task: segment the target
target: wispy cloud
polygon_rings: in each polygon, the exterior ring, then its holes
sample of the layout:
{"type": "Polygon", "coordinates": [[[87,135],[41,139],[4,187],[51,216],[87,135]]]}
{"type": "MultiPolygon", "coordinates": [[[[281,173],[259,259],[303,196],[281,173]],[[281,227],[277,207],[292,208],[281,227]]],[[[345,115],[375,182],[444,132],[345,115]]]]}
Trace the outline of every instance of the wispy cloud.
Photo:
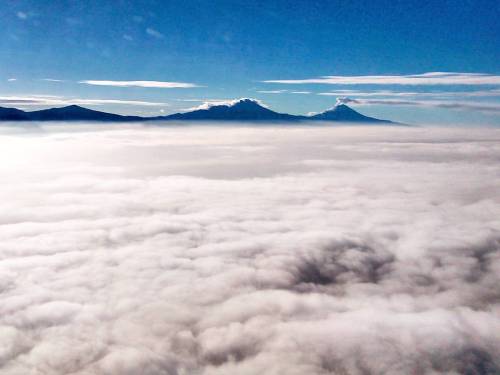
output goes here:
{"type": "Polygon", "coordinates": [[[65,82],[64,80],[49,78],[44,78],[40,80],[43,80],[41,81],[54,82],[65,82]]]}
{"type": "Polygon", "coordinates": [[[323,92],[316,94],[322,96],[332,96],[337,97],[337,104],[380,105],[433,107],[438,108],[464,110],[470,110],[493,113],[500,112],[500,102],[486,102],[480,98],[490,98],[490,100],[497,100],[500,96],[500,89],[491,89],[489,90],[457,91],[403,91],[381,90],[366,91],[356,90],[337,90],[330,92],[323,92]]]}
{"type": "Polygon", "coordinates": [[[100,80],[82,80],[84,81],[79,81],[79,83],[91,85],[103,86],[126,87],[134,87],[157,88],[188,88],[201,87],[193,83],[177,82],[155,81],[122,81],[100,80]]]}
{"type": "Polygon", "coordinates": [[[309,91],[298,91],[280,90],[259,90],[256,92],[266,94],[281,94],[285,93],[292,94],[311,94],[311,92],[309,91]]]}
{"type": "Polygon", "coordinates": [[[428,73],[408,75],[382,75],[360,76],[324,76],[316,78],[304,79],[276,80],[267,80],[262,82],[269,83],[292,84],[325,84],[348,85],[357,85],[361,84],[370,85],[500,85],[500,76],[483,73],[440,72],[428,72],[428,73]]]}
{"type": "Polygon", "coordinates": [[[346,104],[346,105],[351,103],[360,104],[360,103],[358,100],[349,98],[350,97],[338,97],[336,100],[336,104],[334,105],[339,105],[346,104]]]}
{"type": "Polygon", "coordinates": [[[158,39],[163,39],[164,37],[164,35],[160,32],[152,28],[148,27],[146,30],[146,33],[151,36],[158,39]]]}
{"type": "Polygon", "coordinates": [[[288,91],[286,90],[261,90],[256,92],[259,92],[257,93],[270,94],[278,94],[285,93],[288,91]]]}
{"type": "Polygon", "coordinates": [[[94,99],[72,98],[67,98],[59,96],[45,95],[32,95],[28,96],[0,96],[0,105],[12,106],[16,105],[21,106],[47,106],[70,105],[74,104],[81,105],[107,105],[111,104],[116,105],[151,106],[166,106],[170,105],[166,103],[130,100],[108,99],[94,99]]]}
{"type": "Polygon", "coordinates": [[[500,113],[500,103],[494,103],[488,102],[488,103],[457,101],[422,100],[410,100],[406,99],[402,100],[392,99],[354,99],[346,97],[337,98],[337,104],[349,104],[347,103],[363,105],[381,105],[404,106],[412,106],[429,107],[462,110],[469,110],[493,113],[500,113]]]}
{"type": "Polygon", "coordinates": [[[371,91],[347,90],[337,90],[329,92],[321,92],[316,95],[324,96],[342,96],[344,95],[360,97],[439,97],[443,98],[452,97],[500,97],[500,89],[493,89],[491,90],[463,91],[435,91],[417,92],[381,90],[371,91]]]}
{"type": "Polygon", "coordinates": [[[19,10],[16,14],[17,17],[22,20],[26,20],[28,18],[28,14],[24,12],[20,11],[19,10]]]}
{"type": "Polygon", "coordinates": [[[129,34],[124,34],[123,36],[123,40],[124,39],[128,41],[133,41],[133,40],[132,36],[128,35],[129,34]]]}
{"type": "Polygon", "coordinates": [[[17,81],[17,78],[11,78],[7,79],[8,82],[12,82],[17,81]]]}

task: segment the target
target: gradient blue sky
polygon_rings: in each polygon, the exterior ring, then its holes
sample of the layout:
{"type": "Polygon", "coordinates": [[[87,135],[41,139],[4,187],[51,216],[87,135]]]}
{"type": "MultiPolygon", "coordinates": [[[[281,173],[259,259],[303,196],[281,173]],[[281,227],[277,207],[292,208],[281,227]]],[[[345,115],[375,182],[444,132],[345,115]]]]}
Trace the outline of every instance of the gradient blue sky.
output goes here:
{"type": "Polygon", "coordinates": [[[238,1],[55,1],[2,0],[0,10],[0,106],[35,109],[75,102],[92,108],[120,113],[151,115],[175,112],[200,105],[203,101],[250,97],[260,99],[275,110],[297,114],[323,110],[334,105],[337,97],[347,97],[354,100],[350,105],[365,114],[413,123],[473,123],[500,124],[500,7],[498,1],[238,1]],[[455,72],[468,74],[418,76],[430,72],[455,72]],[[137,83],[124,87],[122,81],[154,81],[158,83],[137,83]],[[82,81],[113,81],[89,84],[82,81]],[[326,75],[340,78],[321,79],[326,75]],[[144,87],[140,86],[175,86],[171,87],[144,87]]]}

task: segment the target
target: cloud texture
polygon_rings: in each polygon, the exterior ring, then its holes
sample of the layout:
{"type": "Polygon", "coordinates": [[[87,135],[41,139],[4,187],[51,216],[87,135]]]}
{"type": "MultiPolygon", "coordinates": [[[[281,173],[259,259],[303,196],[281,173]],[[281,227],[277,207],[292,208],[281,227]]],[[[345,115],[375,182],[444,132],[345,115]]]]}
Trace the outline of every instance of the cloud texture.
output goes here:
{"type": "Polygon", "coordinates": [[[0,212],[0,373],[5,374],[361,374],[497,374],[500,370],[500,190],[500,130],[490,129],[463,130],[419,129],[298,127],[120,126],[51,126],[23,128],[16,126],[0,128],[0,212]]]}

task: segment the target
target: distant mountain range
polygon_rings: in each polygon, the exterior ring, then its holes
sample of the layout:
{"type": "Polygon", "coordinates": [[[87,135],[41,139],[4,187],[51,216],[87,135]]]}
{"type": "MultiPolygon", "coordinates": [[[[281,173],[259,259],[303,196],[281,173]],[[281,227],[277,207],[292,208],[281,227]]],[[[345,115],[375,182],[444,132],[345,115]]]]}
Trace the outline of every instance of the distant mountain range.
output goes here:
{"type": "Polygon", "coordinates": [[[0,107],[0,121],[102,121],[113,122],[136,121],[142,121],[147,118],[136,116],[126,116],[93,110],[75,105],[65,106],[66,107],[48,109],[28,112],[13,108],[6,108],[0,107]]]}
{"type": "Polygon", "coordinates": [[[181,121],[185,120],[194,121],[272,121],[287,122],[310,121],[328,121],[341,122],[398,124],[391,121],[378,119],[363,115],[344,104],[340,104],[324,112],[309,116],[299,116],[275,112],[265,107],[255,100],[251,99],[240,99],[228,104],[212,105],[205,109],[199,109],[187,112],[155,117],[126,116],[93,110],[75,105],[28,112],[13,108],[6,108],[0,107],[0,121],[88,121],[111,122],[158,121],[181,121]]]}

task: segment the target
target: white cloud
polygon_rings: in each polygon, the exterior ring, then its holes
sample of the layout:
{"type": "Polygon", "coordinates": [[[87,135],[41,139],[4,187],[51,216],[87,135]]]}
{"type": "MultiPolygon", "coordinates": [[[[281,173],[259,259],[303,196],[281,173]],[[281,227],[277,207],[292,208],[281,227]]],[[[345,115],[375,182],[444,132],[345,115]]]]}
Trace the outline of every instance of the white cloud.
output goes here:
{"type": "Polygon", "coordinates": [[[41,79],[42,81],[53,82],[65,82],[64,80],[56,79],[48,78],[45,78],[41,79]]]}
{"type": "Polygon", "coordinates": [[[26,20],[28,17],[27,13],[20,11],[19,10],[16,14],[17,17],[22,20],[26,20]]]}
{"type": "Polygon", "coordinates": [[[381,105],[404,106],[414,106],[427,107],[462,110],[469,110],[494,113],[500,113],[500,103],[495,102],[459,101],[420,100],[396,99],[353,99],[346,97],[337,98],[337,103],[345,104],[350,103],[364,105],[381,105]]]}
{"type": "Polygon", "coordinates": [[[7,79],[8,82],[12,82],[17,81],[17,78],[11,78],[7,79]]]}
{"type": "Polygon", "coordinates": [[[149,28],[146,29],[146,33],[151,36],[158,39],[163,39],[164,37],[164,35],[160,32],[152,28],[147,27],[149,28]]]}
{"type": "Polygon", "coordinates": [[[337,90],[329,92],[323,92],[316,94],[323,96],[341,96],[346,95],[360,97],[414,97],[426,97],[445,98],[468,97],[472,98],[477,97],[477,98],[484,97],[500,97],[500,90],[496,89],[492,89],[490,90],[458,91],[403,91],[381,90],[368,91],[350,90],[337,90]]]}
{"type": "Polygon", "coordinates": [[[295,94],[311,94],[311,92],[309,91],[298,91],[280,90],[259,90],[256,92],[260,93],[269,94],[280,94],[284,93],[295,94]]]}
{"type": "Polygon", "coordinates": [[[91,85],[105,86],[124,87],[134,87],[157,88],[188,88],[201,87],[193,83],[176,82],[154,81],[122,81],[100,80],[82,80],[84,81],[79,81],[79,83],[91,85]]]}
{"type": "Polygon", "coordinates": [[[0,235],[0,366],[2,374],[220,374],[436,374],[498,374],[500,366],[500,249],[499,192],[500,129],[365,128],[242,126],[231,127],[187,126],[180,127],[100,126],[71,124],[36,128],[0,127],[0,180],[0,235]]]}
{"type": "Polygon", "coordinates": [[[123,36],[123,40],[124,39],[128,41],[133,41],[133,40],[132,36],[128,35],[129,34],[124,34],[123,36]]]}
{"type": "Polygon", "coordinates": [[[347,104],[354,103],[359,104],[359,102],[357,100],[346,97],[338,97],[336,100],[336,105],[347,104]]]}
{"type": "Polygon", "coordinates": [[[356,85],[360,84],[371,85],[500,85],[500,76],[491,74],[479,73],[436,72],[427,73],[410,75],[384,75],[362,76],[325,76],[317,78],[305,79],[277,80],[267,80],[262,82],[270,83],[293,84],[324,84],[347,85],[356,85]]]}
{"type": "Polygon", "coordinates": [[[77,105],[100,105],[113,104],[124,105],[147,106],[167,106],[170,104],[159,102],[154,102],[130,100],[112,99],[94,99],[72,98],[67,98],[59,96],[43,95],[33,95],[29,96],[0,96],[0,105],[9,106],[17,105],[22,106],[30,105],[35,106],[55,106],[76,104],[77,105]]]}
{"type": "Polygon", "coordinates": [[[500,103],[495,99],[500,97],[500,89],[488,89],[490,90],[447,91],[404,91],[382,90],[361,91],[359,90],[337,90],[329,92],[318,93],[317,95],[324,96],[334,96],[343,101],[347,100],[351,104],[370,105],[414,106],[455,109],[460,110],[471,110],[485,112],[500,112],[500,103]],[[489,98],[496,101],[485,102],[482,98],[489,98]]]}
{"type": "MultiPolygon", "coordinates": [[[[204,109],[208,109],[214,106],[231,106],[241,101],[245,100],[249,100],[253,101],[257,103],[261,106],[267,108],[268,106],[262,101],[258,99],[252,98],[238,98],[236,99],[214,99],[204,100],[202,104],[197,106],[185,109],[185,111],[190,111],[204,109]]],[[[201,101],[203,100],[192,100],[195,101],[201,101]]],[[[189,99],[185,101],[190,101],[189,99]]]]}
{"type": "Polygon", "coordinates": [[[286,90],[261,90],[257,91],[258,93],[271,94],[278,94],[285,93],[288,91],[286,90]]]}

